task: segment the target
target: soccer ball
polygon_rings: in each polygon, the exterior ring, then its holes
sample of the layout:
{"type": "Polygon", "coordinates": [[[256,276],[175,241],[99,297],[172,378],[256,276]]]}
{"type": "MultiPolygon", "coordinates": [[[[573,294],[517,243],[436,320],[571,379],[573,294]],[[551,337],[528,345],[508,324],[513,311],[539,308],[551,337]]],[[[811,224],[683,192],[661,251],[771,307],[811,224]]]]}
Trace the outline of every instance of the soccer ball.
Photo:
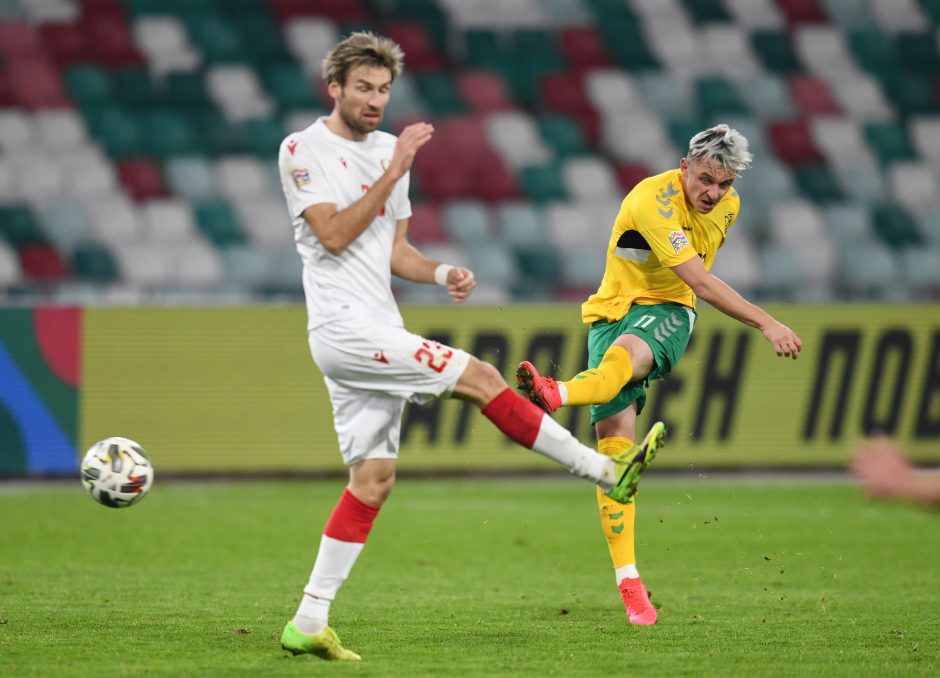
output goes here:
{"type": "Polygon", "coordinates": [[[129,506],[141,500],[148,492],[153,482],[154,471],[146,453],[137,442],[124,437],[110,437],[94,444],[85,454],[81,467],[81,479],[93,499],[106,506],[114,508],[121,508],[129,506]]]}

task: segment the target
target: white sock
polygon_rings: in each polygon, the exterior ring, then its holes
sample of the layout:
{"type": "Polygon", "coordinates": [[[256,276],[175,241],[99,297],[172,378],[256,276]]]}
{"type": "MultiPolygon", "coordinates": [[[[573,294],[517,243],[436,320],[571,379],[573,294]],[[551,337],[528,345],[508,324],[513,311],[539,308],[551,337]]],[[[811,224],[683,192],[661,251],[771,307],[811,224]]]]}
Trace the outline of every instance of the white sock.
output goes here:
{"type": "Polygon", "coordinates": [[[560,382],[556,382],[558,387],[558,390],[560,397],[562,405],[566,405],[568,401],[568,395],[567,388],[564,383],[560,382]]]}
{"type": "Polygon", "coordinates": [[[364,547],[364,543],[344,542],[323,535],[315,563],[308,582],[304,589],[304,595],[293,620],[295,625],[302,634],[316,635],[324,630],[328,624],[329,607],[340,587],[348,576],[356,560],[364,547]]]}
{"type": "Polygon", "coordinates": [[[631,563],[617,568],[615,569],[616,583],[619,586],[623,579],[630,578],[632,579],[639,578],[639,574],[635,563],[631,563]]]}
{"type": "Polygon", "coordinates": [[[567,467],[572,474],[588,479],[601,486],[604,491],[610,490],[616,481],[614,464],[609,457],[583,445],[565,428],[547,415],[543,415],[538,434],[532,448],[535,451],[567,467]]]}

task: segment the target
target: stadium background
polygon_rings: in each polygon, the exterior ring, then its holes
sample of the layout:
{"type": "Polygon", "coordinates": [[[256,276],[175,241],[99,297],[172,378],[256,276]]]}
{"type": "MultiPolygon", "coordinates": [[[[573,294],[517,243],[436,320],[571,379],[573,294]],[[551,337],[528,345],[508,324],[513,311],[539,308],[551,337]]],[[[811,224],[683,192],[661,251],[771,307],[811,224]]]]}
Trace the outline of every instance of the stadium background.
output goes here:
{"type": "MultiPolygon", "coordinates": [[[[642,177],[674,166],[693,132],[723,120],[748,135],[757,159],[738,184],[744,210],[714,270],[744,294],[768,304],[805,339],[808,351],[796,364],[776,359],[756,334],[705,308],[689,353],[672,378],[656,386],[649,409],[672,425],[674,437],[660,463],[677,468],[841,466],[849,443],[873,428],[895,433],[921,461],[940,461],[940,91],[940,1],[918,0],[1,0],[0,16],[0,475],[73,474],[79,452],[96,439],[117,434],[139,439],[165,471],[338,471],[339,464],[326,396],[306,348],[299,266],[274,166],[279,140],[330,109],[318,77],[321,57],[345,33],[366,27],[399,40],[406,52],[406,72],[395,84],[385,128],[395,131],[416,118],[433,121],[438,131],[414,165],[412,240],[432,257],[473,267],[481,281],[471,308],[450,308],[436,286],[398,285],[410,328],[473,350],[508,372],[524,356],[569,376],[583,364],[584,338],[576,305],[599,281],[611,220],[624,193],[642,177]]],[[[549,468],[548,464],[505,443],[472,411],[460,403],[408,409],[403,469],[549,468]]],[[[591,436],[585,412],[571,411],[560,418],[587,442],[591,436]]]]}

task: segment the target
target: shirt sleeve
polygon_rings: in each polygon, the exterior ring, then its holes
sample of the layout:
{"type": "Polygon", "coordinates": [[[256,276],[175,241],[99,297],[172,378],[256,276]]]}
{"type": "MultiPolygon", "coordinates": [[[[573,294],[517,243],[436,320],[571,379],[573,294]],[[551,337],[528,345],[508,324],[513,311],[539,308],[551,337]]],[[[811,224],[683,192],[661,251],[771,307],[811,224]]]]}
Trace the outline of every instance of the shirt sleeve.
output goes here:
{"type": "Polygon", "coordinates": [[[664,206],[652,195],[646,199],[638,202],[634,208],[633,218],[636,228],[648,243],[653,253],[663,266],[672,267],[689,260],[698,255],[690,243],[682,227],[680,212],[670,203],[664,206]]]}
{"type": "Polygon", "coordinates": [[[296,217],[300,216],[306,208],[316,204],[327,203],[337,203],[337,198],[332,188],[327,180],[312,148],[306,146],[294,134],[283,141],[279,153],[279,173],[291,216],[296,217]]]}

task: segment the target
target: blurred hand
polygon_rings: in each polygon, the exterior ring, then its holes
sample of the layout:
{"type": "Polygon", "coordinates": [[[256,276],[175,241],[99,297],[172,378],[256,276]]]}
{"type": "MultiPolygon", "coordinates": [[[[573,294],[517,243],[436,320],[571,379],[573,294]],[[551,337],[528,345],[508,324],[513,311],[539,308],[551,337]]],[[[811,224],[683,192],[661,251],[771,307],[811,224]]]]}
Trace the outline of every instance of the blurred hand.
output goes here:
{"type": "Polygon", "coordinates": [[[863,490],[870,496],[885,498],[905,498],[914,482],[914,472],[912,467],[896,444],[883,436],[878,436],[859,445],[854,452],[851,464],[851,470],[857,477],[863,490]]]}
{"type": "Polygon", "coordinates": [[[761,330],[766,339],[773,345],[778,356],[783,356],[797,358],[802,348],[802,341],[791,329],[775,320],[761,330]]]}
{"type": "Polygon", "coordinates": [[[468,297],[476,285],[474,273],[468,269],[460,267],[454,267],[448,272],[447,281],[447,288],[448,292],[453,299],[455,303],[460,303],[468,297]]]}
{"type": "Polygon", "coordinates": [[[406,126],[399,137],[398,137],[392,157],[387,170],[396,180],[400,178],[411,168],[418,150],[431,139],[434,129],[431,124],[420,122],[406,126]]]}

